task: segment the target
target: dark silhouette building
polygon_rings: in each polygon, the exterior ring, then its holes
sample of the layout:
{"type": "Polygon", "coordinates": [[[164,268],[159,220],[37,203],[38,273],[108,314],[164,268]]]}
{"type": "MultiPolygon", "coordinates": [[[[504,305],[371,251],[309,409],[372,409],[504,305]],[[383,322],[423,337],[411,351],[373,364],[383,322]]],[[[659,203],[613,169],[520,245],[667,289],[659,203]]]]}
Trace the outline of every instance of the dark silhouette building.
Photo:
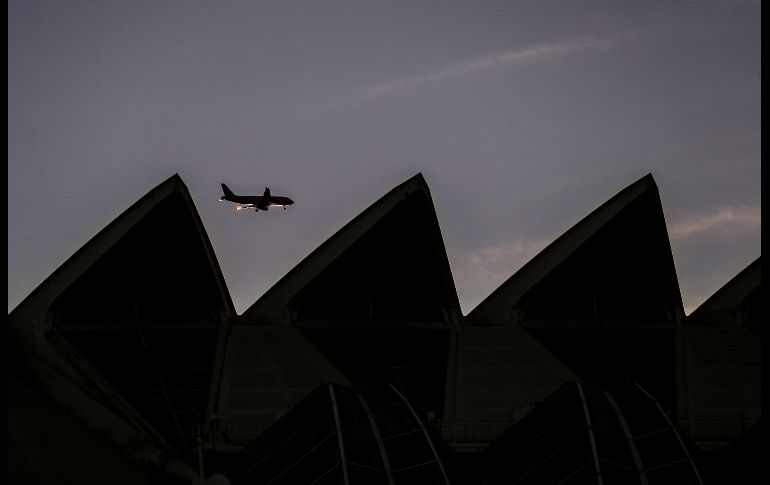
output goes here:
{"type": "Polygon", "coordinates": [[[16,483],[333,483],[337,484],[474,483],[752,483],[761,439],[761,263],[758,259],[690,315],[685,317],[658,190],[651,174],[630,185],[576,224],[518,271],[467,316],[462,315],[433,203],[425,180],[419,174],[391,190],[318,247],[241,315],[237,316],[208,237],[184,183],[176,174],[141,198],[65,262],[9,314],[9,481],[16,483]]]}

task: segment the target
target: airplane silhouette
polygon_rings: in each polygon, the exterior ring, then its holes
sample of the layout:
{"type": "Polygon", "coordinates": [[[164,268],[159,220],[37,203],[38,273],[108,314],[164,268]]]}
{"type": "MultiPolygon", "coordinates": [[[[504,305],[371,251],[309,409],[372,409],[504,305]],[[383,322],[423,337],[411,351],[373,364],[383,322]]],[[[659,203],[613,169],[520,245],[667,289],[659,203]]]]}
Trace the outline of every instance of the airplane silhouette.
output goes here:
{"type": "Polygon", "coordinates": [[[240,205],[236,206],[236,210],[241,210],[254,208],[257,211],[262,210],[267,211],[272,206],[282,206],[285,210],[287,205],[291,205],[295,202],[291,198],[283,196],[272,196],[269,188],[266,188],[262,196],[239,196],[234,193],[223,183],[221,184],[224,194],[219,200],[233,202],[240,205]]]}

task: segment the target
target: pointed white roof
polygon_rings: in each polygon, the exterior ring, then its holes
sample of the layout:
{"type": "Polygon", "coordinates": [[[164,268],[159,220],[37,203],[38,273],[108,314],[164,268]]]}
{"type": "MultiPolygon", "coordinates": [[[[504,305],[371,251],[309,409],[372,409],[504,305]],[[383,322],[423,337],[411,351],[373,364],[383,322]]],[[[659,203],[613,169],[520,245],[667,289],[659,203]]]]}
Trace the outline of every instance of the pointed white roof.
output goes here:
{"type": "Polygon", "coordinates": [[[292,299],[296,295],[336,260],[342,256],[371,229],[403,201],[413,194],[423,194],[430,205],[424,224],[432,234],[433,255],[439,260],[439,278],[442,284],[447,303],[454,311],[459,312],[459,303],[440,229],[428,186],[422,175],[418,173],[383,196],[329,238],[283,277],[249,308],[242,315],[244,320],[266,323],[281,323],[287,318],[286,312],[292,299]]]}
{"type": "Polygon", "coordinates": [[[683,317],[683,309],[675,270],[657,186],[650,173],[619,192],[572,227],[534,257],[468,314],[467,319],[470,323],[475,321],[482,322],[513,323],[516,319],[515,308],[524,295],[547,276],[555,270],[583,245],[594,237],[626,208],[631,204],[649,195],[645,209],[658,219],[654,233],[647,236],[664,242],[667,252],[666,256],[659,262],[663,267],[670,287],[668,296],[674,303],[677,321],[683,317]]]}

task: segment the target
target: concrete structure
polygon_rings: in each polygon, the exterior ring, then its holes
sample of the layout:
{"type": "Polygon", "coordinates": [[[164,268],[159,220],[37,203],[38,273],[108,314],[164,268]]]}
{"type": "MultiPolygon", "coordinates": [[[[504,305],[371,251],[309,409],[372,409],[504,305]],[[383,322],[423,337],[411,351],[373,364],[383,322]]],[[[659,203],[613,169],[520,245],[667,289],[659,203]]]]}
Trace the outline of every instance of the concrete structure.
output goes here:
{"type": "Polygon", "coordinates": [[[678,364],[682,390],[679,405],[679,417],[682,427],[704,448],[723,449],[757,422],[761,415],[761,338],[762,314],[760,297],[761,281],[761,259],[758,258],[692,313],[685,321],[680,331],[680,356],[678,364]]]}
{"type": "Polygon", "coordinates": [[[489,484],[526,483],[602,483],[639,484],[658,483],[703,484],[701,475],[687,446],[669,417],[659,404],[638,384],[622,385],[610,391],[578,382],[571,382],[563,386],[523,420],[484,450],[479,460],[479,468],[489,484]]]}
{"type": "MultiPolygon", "coordinates": [[[[61,266],[9,315],[11,366],[9,377],[9,478],[30,483],[74,482],[175,483],[264,480],[269,474],[276,483],[294,483],[291,473],[343,483],[424,483],[499,481],[509,474],[492,472],[494,457],[515,456],[511,446],[546,424],[540,417],[568,389],[600,394],[597,416],[622,400],[624,389],[640,389],[674,444],[659,459],[634,455],[634,441],[664,428],[647,427],[615,434],[629,451],[623,464],[638,483],[655,483],[650,477],[686,476],[689,483],[700,483],[696,456],[754,448],[745,438],[760,419],[760,274],[759,260],[685,319],[658,190],[650,174],[621,191],[542,251],[468,315],[462,316],[431,195],[423,176],[417,175],[387,193],[317,248],[242,314],[236,315],[206,232],[183,182],[176,174],[141,198],[61,266]],[[294,448],[281,448],[294,430],[305,429],[321,409],[330,410],[337,446],[329,448],[312,434],[294,448]],[[359,443],[362,435],[375,453],[353,459],[343,453],[347,441],[359,443]],[[317,446],[328,451],[328,462],[298,465],[317,446]],[[356,397],[345,410],[333,399],[315,399],[316,395],[356,397]],[[282,449],[285,470],[276,462],[260,469],[274,450],[282,449]],[[375,403],[396,398],[401,415],[375,403]],[[424,437],[394,447],[402,432],[424,437]]],[[[543,458],[557,455],[558,439],[527,451],[543,458]]],[[[602,457],[593,453],[594,469],[574,475],[591,480],[601,476],[602,457]]],[[[634,409],[617,409],[615,423],[634,419],[634,409]]],[[[723,479],[733,459],[724,459],[724,468],[709,470],[723,479]]]]}
{"type": "Polygon", "coordinates": [[[480,483],[480,478],[462,466],[453,451],[429,428],[424,424],[402,393],[392,385],[367,386],[363,391],[331,384],[322,384],[238,455],[228,467],[227,476],[233,484],[248,483],[353,483],[372,484],[417,483],[421,484],[480,483]]]}
{"type": "MultiPolygon", "coordinates": [[[[50,470],[62,483],[88,482],[89,462],[105,454],[124,466],[106,471],[117,476],[131,476],[138,467],[146,477],[159,476],[189,482],[198,475],[194,461],[190,461],[195,426],[203,424],[209,402],[216,343],[235,313],[217,261],[185,185],[175,175],[145,195],[98,234],[51,275],[9,315],[9,335],[11,355],[9,422],[33,422],[40,418],[22,403],[36,401],[63,415],[63,419],[50,420],[37,436],[13,431],[9,437],[9,450],[19,463],[27,463],[30,483],[47,483],[48,471],[37,464],[51,461],[50,470]],[[77,459],[52,459],[43,445],[79,435],[95,436],[77,447],[77,459]]],[[[10,472],[18,470],[11,463],[10,472]]]]}

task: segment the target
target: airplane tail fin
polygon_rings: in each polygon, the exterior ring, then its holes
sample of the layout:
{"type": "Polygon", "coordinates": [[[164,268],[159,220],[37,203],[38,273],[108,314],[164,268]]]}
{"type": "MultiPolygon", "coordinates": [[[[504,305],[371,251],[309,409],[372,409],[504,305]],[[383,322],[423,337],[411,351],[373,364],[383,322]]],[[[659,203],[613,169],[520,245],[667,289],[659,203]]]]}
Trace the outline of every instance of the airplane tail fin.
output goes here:
{"type": "Polygon", "coordinates": [[[236,196],[224,183],[221,184],[224,194],[224,198],[232,198],[236,196]]]}
{"type": "Polygon", "coordinates": [[[269,199],[271,196],[270,189],[266,187],[263,195],[263,199],[269,199]]]}

